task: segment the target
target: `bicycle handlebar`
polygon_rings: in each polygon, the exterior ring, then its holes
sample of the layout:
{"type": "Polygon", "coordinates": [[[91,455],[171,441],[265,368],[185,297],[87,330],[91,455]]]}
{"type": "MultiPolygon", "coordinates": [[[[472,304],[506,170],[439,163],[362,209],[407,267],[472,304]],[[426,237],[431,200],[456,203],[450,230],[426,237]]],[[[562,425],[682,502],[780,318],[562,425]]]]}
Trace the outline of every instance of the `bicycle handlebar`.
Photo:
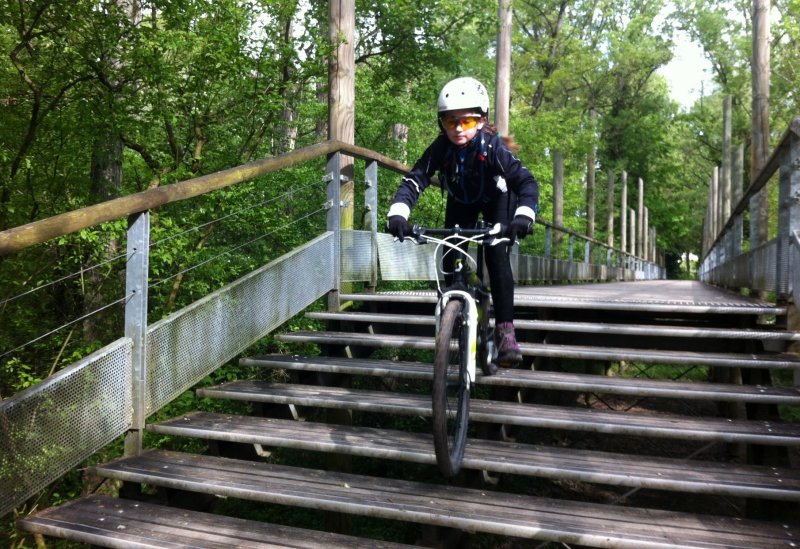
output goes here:
{"type": "Polygon", "coordinates": [[[453,236],[462,236],[476,242],[483,243],[487,245],[495,245],[506,242],[510,242],[508,238],[504,236],[506,229],[504,225],[498,223],[494,225],[480,228],[468,229],[462,228],[457,225],[451,228],[434,228],[417,225],[412,225],[409,237],[414,239],[417,243],[422,244],[427,242],[426,235],[446,237],[453,236]],[[484,237],[474,239],[471,237],[484,237]],[[494,237],[491,241],[488,239],[494,237]]]}

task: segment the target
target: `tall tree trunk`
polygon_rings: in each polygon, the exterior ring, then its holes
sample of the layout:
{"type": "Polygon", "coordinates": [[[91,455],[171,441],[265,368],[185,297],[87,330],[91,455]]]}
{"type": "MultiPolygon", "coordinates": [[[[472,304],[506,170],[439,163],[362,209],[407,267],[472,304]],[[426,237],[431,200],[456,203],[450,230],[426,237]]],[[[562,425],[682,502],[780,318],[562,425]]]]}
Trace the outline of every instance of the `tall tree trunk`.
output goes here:
{"type": "MultiPolygon", "coordinates": [[[[95,139],[92,152],[90,190],[93,203],[100,203],[120,196],[123,179],[122,165],[123,153],[123,141],[118,131],[112,125],[105,125],[95,139]]],[[[87,273],[83,304],[84,314],[90,314],[102,307],[105,301],[105,296],[103,290],[103,274],[99,268],[90,268],[87,273]]],[[[90,315],[82,322],[83,339],[89,342],[101,340],[103,335],[99,332],[101,319],[94,315],[90,315]]],[[[89,261],[99,260],[101,262],[116,256],[119,249],[119,242],[115,239],[110,239],[104,245],[104,249],[97,255],[89,255],[89,261]]]]}
{"type": "MultiPolygon", "coordinates": [[[[297,127],[295,123],[295,112],[293,108],[295,91],[295,87],[292,81],[292,56],[284,54],[281,60],[282,66],[281,81],[281,93],[283,101],[283,107],[281,115],[281,134],[279,140],[278,154],[289,152],[295,149],[295,145],[297,136],[297,127]]],[[[283,23],[283,33],[282,38],[285,45],[284,51],[292,51],[290,45],[293,38],[294,16],[294,9],[292,12],[286,14],[286,19],[283,23]]]]}
{"type": "MultiPolygon", "coordinates": [[[[120,196],[123,182],[123,138],[114,121],[116,97],[121,91],[124,84],[117,77],[123,67],[124,61],[120,59],[116,52],[112,52],[112,57],[107,66],[108,73],[100,77],[105,86],[102,101],[106,108],[102,116],[104,116],[93,144],[90,179],[91,200],[96,203],[103,202],[120,196]]],[[[87,273],[87,289],[84,293],[84,314],[90,314],[82,324],[84,341],[96,341],[104,337],[99,331],[100,319],[92,313],[101,307],[106,299],[101,289],[103,285],[102,274],[100,268],[92,268],[87,273]]],[[[138,0],[116,0],[116,8],[125,14],[127,22],[134,26],[141,22],[141,7],[138,0]]],[[[90,261],[98,258],[102,261],[114,257],[118,254],[119,244],[115,238],[107,241],[98,256],[90,255],[90,261]]]]}

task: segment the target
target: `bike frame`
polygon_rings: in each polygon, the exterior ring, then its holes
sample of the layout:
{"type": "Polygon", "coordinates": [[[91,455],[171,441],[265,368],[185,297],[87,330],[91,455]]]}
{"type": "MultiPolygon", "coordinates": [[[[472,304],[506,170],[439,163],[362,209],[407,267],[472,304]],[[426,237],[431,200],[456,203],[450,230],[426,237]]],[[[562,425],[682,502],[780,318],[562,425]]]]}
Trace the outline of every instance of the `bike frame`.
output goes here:
{"type": "Polygon", "coordinates": [[[503,228],[497,224],[488,235],[483,228],[462,230],[452,234],[453,229],[433,230],[428,230],[419,238],[432,240],[440,246],[446,247],[455,252],[468,257],[468,252],[460,248],[460,244],[475,242],[478,244],[476,261],[474,273],[477,278],[477,283],[471,283],[469,279],[471,272],[468,266],[459,258],[454,263],[456,267],[453,284],[443,290],[438,288],[439,297],[435,312],[436,336],[440,334],[441,315],[450,299],[458,299],[465,303],[465,313],[468,333],[467,338],[469,352],[467,354],[468,390],[476,379],[478,340],[479,308],[485,307],[484,314],[488,315],[488,295],[475,298],[481,293],[487,290],[483,284],[483,259],[484,253],[482,240],[490,236],[496,238],[501,236],[503,228]],[[437,233],[449,235],[442,239],[434,238],[430,236],[437,233]],[[459,239],[452,239],[456,235],[459,239]],[[453,243],[450,239],[458,241],[453,243]]]}

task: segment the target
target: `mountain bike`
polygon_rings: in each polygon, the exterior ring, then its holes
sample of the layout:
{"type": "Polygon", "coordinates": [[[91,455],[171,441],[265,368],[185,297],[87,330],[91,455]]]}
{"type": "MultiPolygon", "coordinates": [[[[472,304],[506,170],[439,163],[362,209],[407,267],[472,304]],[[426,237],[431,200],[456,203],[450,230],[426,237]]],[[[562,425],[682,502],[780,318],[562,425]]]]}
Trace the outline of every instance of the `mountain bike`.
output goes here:
{"type": "Polygon", "coordinates": [[[413,226],[410,237],[420,244],[433,242],[437,244],[432,257],[438,274],[441,270],[438,264],[446,253],[455,253],[454,269],[451,284],[442,290],[437,277],[436,338],[434,359],[432,395],[433,436],[437,464],[443,476],[452,477],[460,471],[466,443],[471,388],[475,380],[476,370],[479,366],[486,376],[497,372],[497,351],[494,340],[494,330],[490,328],[491,302],[489,289],[483,282],[483,246],[508,243],[510,239],[503,237],[504,227],[499,224],[486,228],[481,221],[476,229],[463,229],[457,226],[447,229],[413,226]],[[477,259],[473,259],[467,250],[470,243],[477,243],[477,259]],[[437,261],[437,252],[442,249],[442,257],[437,261]]]}

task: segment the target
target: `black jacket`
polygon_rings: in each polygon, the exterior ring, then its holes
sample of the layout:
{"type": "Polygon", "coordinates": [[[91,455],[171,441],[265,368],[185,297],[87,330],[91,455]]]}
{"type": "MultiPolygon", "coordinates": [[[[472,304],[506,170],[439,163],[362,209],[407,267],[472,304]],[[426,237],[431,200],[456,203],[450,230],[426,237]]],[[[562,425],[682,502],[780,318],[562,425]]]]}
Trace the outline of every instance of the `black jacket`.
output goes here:
{"type": "Polygon", "coordinates": [[[470,204],[480,201],[490,203],[501,193],[496,176],[501,176],[509,189],[514,191],[518,198],[518,206],[524,206],[538,213],[538,185],[534,177],[504,144],[499,136],[482,128],[468,145],[462,149],[457,148],[444,133],[440,134],[426,150],[411,170],[403,179],[394,199],[394,203],[403,203],[412,209],[422,191],[430,185],[432,176],[438,172],[443,186],[449,194],[449,200],[470,204]]]}

